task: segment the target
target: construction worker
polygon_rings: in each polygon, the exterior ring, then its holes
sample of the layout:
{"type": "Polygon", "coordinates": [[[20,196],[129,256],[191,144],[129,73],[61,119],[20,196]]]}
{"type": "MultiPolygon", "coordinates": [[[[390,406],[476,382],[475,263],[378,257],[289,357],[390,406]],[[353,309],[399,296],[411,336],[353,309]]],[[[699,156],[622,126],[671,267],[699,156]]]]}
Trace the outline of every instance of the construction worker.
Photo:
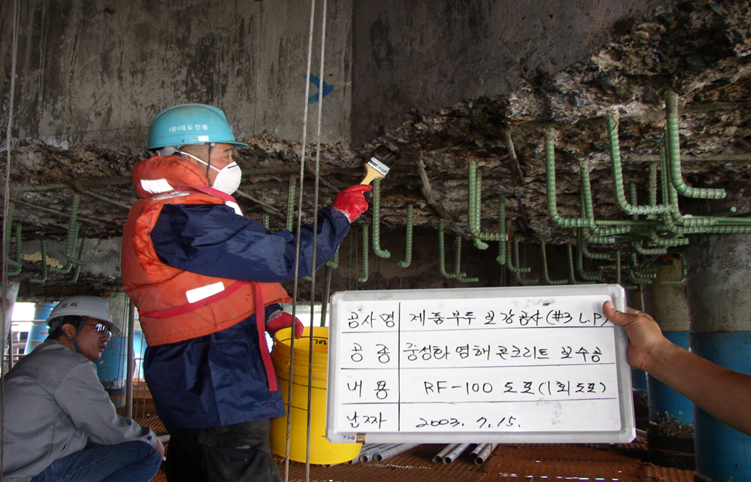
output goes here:
{"type": "Polygon", "coordinates": [[[57,480],[88,482],[106,481],[149,481],[157,474],[165,449],[151,428],[138,426],[133,420],[119,416],[98,378],[94,362],[99,360],[112,333],[119,334],[120,328],[113,323],[105,300],[91,296],[73,296],[62,301],[49,313],[49,337],[8,372],[4,378],[4,401],[3,480],[10,482],[27,481],[39,482],[57,480]]]}
{"type": "Polygon", "coordinates": [[[165,469],[169,481],[278,481],[280,477],[270,451],[269,420],[286,414],[266,343],[264,330],[272,334],[281,328],[294,326],[296,337],[302,334],[302,324],[279,306],[292,300],[279,283],[293,279],[296,255],[296,235],[300,240],[298,276],[312,274],[312,245],[316,236],[316,269],[333,256],[349,230],[350,223],[369,207],[363,195],[371,186],[354,186],[339,193],[331,207],[319,210],[316,234],[311,226],[303,226],[299,233],[283,232],[270,233],[264,226],[244,217],[231,194],[240,186],[241,170],[231,157],[234,148],[248,146],[236,140],[223,112],[216,107],[198,104],[172,106],[158,114],[150,128],[148,147],[156,156],[134,164],[133,185],[141,199],[132,207],[125,227],[122,249],[122,275],[125,289],[139,310],[140,320],[148,345],[144,360],[145,376],[160,417],[170,434],[165,469]]]}

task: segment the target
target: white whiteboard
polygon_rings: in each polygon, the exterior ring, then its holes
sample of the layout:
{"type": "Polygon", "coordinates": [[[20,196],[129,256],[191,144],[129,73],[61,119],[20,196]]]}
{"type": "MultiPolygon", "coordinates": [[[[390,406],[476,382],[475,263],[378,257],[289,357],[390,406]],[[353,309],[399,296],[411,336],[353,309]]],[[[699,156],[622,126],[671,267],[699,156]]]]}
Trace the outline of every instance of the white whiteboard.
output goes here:
{"type": "Polygon", "coordinates": [[[627,361],[627,338],[624,329],[609,322],[601,310],[604,302],[611,299],[619,310],[625,310],[625,292],[619,285],[587,285],[465,289],[349,291],[332,295],[329,343],[326,438],[333,443],[358,442],[486,443],[491,442],[541,443],[552,442],[605,443],[631,442],[635,437],[631,374],[627,361]]]}

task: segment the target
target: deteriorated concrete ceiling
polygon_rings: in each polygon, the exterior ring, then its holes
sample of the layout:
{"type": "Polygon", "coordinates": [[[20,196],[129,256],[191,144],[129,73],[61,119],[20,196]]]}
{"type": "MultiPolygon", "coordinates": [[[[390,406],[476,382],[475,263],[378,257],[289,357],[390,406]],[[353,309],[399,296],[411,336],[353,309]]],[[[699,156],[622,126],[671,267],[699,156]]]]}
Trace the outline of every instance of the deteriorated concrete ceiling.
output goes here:
{"type": "MultiPolygon", "coordinates": [[[[442,222],[445,226],[448,270],[453,268],[455,234],[464,238],[463,262],[469,275],[480,275],[479,285],[497,285],[507,279],[502,266],[491,267],[498,250],[493,246],[486,254],[471,247],[468,223],[468,164],[474,161],[482,173],[482,231],[498,231],[498,196],[504,196],[510,234],[524,245],[542,242],[560,246],[575,240],[575,229],[558,227],[550,218],[546,200],[545,134],[555,132],[558,211],[565,217],[581,216],[580,168],[590,168],[596,219],[630,219],[616,207],[605,116],[617,118],[625,184],[636,183],[639,204],[647,204],[648,166],[657,161],[664,141],[665,100],[670,89],[679,95],[681,157],[685,183],[698,187],[727,187],[742,198],[749,195],[751,144],[751,12],[747,1],[700,1],[659,9],[645,18],[622,20],[612,26],[612,38],[588,60],[563,71],[527,78],[509,95],[471,99],[419,112],[409,112],[399,126],[371,139],[366,145],[348,149],[338,145],[321,145],[318,205],[329,205],[338,190],[360,181],[364,162],[375,147],[383,144],[398,156],[381,186],[382,247],[394,252],[392,259],[378,259],[370,265],[371,282],[357,284],[360,227],[372,222],[372,211],[358,220],[342,251],[345,271],[333,276],[339,290],[356,286],[368,288],[456,286],[457,281],[440,277],[436,230],[442,222]],[[408,204],[414,205],[415,247],[413,267],[401,271],[395,264],[404,257],[404,236],[408,204]]],[[[65,240],[74,193],[80,195],[80,235],[96,239],[120,237],[129,207],[136,199],[128,178],[133,164],[148,155],[146,151],[114,150],[88,143],[59,148],[37,139],[21,139],[13,146],[11,170],[11,197],[15,206],[14,220],[22,224],[23,240],[65,240]]],[[[300,171],[300,145],[267,134],[241,139],[251,146],[238,151],[238,161],[245,175],[238,199],[247,216],[260,222],[264,213],[269,213],[272,230],[285,229],[289,180],[300,171]]],[[[69,276],[50,274],[47,283],[23,287],[21,297],[42,297],[71,290],[69,276]]],[[[314,210],[315,145],[306,148],[303,223],[314,210]]],[[[76,290],[118,290],[118,277],[87,276],[83,270],[76,290]]],[[[19,278],[38,277],[41,269],[38,257],[25,259],[19,278]]],[[[720,200],[707,203],[712,211],[728,207],[730,201],[720,200]]],[[[553,246],[554,257],[564,252],[553,246]]]]}

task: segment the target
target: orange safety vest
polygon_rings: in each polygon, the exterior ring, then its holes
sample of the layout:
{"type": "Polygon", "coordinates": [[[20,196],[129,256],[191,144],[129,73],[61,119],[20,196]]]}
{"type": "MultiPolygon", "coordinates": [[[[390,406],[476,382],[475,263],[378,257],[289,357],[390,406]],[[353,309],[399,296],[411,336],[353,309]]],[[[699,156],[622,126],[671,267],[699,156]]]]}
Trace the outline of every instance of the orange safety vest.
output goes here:
{"type": "MultiPolygon", "coordinates": [[[[123,234],[121,268],[125,291],[139,310],[141,326],[148,344],[154,346],[182,341],[214,333],[235,325],[256,312],[256,297],[260,297],[264,306],[292,301],[283,287],[278,283],[259,283],[207,276],[185,271],[165,264],[159,260],[151,240],[151,234],[164,204],[225,204],[224,200],[206,193],[186,188],[157,194],[139,201],[131,208],[123,234]]],[[[194,175],[198,170],[177,156],[162,156],[137,163],[134,169],[134,186],[141,196],[145,196],[138,181],[145,178],[143,170],[153,171],[152,178],[166,173],[173,186],[180,185],[180,176],[174,182],[176,165],[194,175]],[[163,162],[152,162],[151,169],[137,168],[143,163],[148,163],[155,160],[163,162]]]]}

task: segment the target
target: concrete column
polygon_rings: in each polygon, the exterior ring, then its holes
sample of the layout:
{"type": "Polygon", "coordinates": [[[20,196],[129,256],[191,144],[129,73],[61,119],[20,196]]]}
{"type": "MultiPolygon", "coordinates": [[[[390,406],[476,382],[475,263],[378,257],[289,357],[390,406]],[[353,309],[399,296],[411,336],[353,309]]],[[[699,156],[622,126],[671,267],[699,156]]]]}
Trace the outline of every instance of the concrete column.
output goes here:
{"type": "MultiPolygon", "coordinates": [[[[657,465],[693,471],[695,467],[694,444],[694,404],[685,397],[650,375],[647,376],[649,404],[648,461],[657,465]]],[[[660,266],[653,284],[643,286],[644,311],[650,314],[659,324],[665,337],[677,345],[689,350],[690,319],[688,305],[686,283],[674,284],[674,280],[680,280],[683,275],[683,258],[678,258],[669,266],[660,266]]]]}
{"type": "MultiPolygon", "coordinates": [[[[694,353],[713,362],[746,374],[751,374],[751,264],[751,235],[712,235],[692,238],[687,254],[689,272],[688,295],[691,323],[690,347],[694,353]]],[[[751,453],[751,438],[723,424],[696,406],[694,414],[697,479],[706,480],[728,481],[751,480],[751,461],[747,454],[751,453]]]]}

